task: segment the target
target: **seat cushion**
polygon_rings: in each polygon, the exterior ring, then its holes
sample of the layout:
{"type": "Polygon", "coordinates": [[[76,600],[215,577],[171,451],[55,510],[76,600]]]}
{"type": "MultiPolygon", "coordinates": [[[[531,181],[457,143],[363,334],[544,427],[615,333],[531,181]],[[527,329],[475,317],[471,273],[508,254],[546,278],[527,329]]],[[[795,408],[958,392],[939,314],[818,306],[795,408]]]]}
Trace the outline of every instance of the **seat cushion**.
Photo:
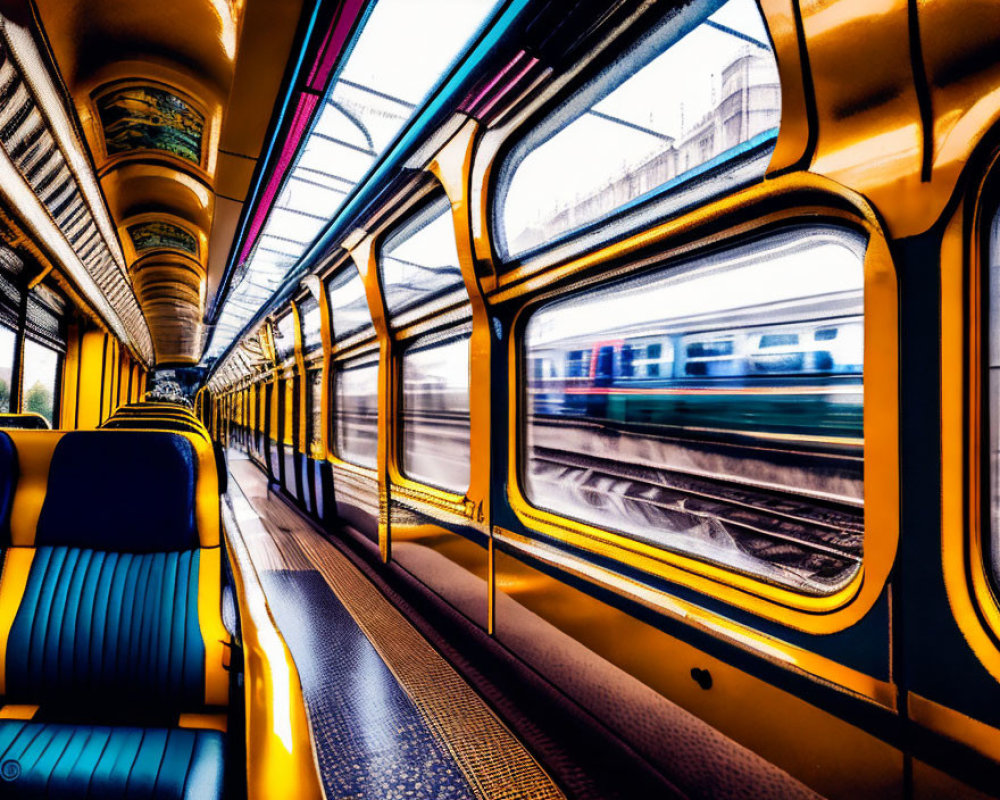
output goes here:
{"type": "Polygon", "coordinates": [[[0,720],[0,797],[69,799],[99,798],[109,800],[116,798],[169,800],[185,798],[211,800],[222,797],[224,770],[224,735],[216,731],[157,728],[87,726],[0,720]]]}
{"type": "Polygon", "coordinates": [[[167,716],[200,709],[205,701],[205,648],[198,617],[199,550],[169,553],[116,553],[60,547],[39,547],[33,556],[23,596],[8,637],[6,669],[6,702],[35,704],[79,713],[82,709],[127,708],[167,716]]]}

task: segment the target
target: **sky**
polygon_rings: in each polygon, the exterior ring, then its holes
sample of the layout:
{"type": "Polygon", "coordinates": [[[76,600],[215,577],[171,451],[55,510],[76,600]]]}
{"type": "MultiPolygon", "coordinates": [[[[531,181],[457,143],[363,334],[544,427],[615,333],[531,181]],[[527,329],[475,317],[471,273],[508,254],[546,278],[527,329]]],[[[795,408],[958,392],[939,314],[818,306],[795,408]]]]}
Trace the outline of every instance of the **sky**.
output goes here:
{"type": "MultiPolygon", "coordinates": [[[[662,150],[666,144],[658,138],[585,113],[525,157],[512,179],[503,214],[507,242],[514,242],[522,230],[533,225],[576,197],[584,197],[662,150]]],[[[675,138],[679,142],[721,99],[721,73],[736,57],[753,49],[749,43],[702,23],[676,42],[595,105],[593,109],[675,138]]],[[[729,0],[708,19],[731,28],[762,42],[770,42],[754,0],[729,0]]],[[[772,74],[760,77],[777,82],[776,65],[772,74]]]]}

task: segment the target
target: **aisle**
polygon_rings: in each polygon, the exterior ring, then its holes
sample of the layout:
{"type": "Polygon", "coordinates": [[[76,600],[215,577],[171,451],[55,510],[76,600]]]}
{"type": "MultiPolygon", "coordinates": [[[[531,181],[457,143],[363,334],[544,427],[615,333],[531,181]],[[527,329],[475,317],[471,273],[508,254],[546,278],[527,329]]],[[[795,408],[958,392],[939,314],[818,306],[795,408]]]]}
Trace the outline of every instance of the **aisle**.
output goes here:
{"type": "Polygon", "coordinates": [[[461,799],[564,798],[562,793],[523,745],[441,655],[334,545],[321,536],[298,512],[268,490],[265,476],[243,454],[229,451],[230,485],[228,496],[243,539],[264,588],[270,610],[291,651],[301,678],[327,797],[461,799]]]}

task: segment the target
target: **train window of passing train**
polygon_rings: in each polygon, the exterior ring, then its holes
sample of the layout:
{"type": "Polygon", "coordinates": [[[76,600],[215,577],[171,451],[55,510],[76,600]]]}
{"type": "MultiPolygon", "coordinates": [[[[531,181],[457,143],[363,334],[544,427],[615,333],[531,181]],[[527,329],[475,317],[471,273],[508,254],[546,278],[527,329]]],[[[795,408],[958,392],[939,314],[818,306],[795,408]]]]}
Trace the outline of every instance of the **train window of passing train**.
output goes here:
{"type": "Polygon", "coordinates": [[[863,265],[866,242],[862,235],[834,227],[796,228],[681,264],[549,302],[530,314],[523,336],[526,382],[521,483],[526,499],[537,507],[811,594],[829,593],[844,585],[859,569],[863,546],[863,265]]]}
{"type": "Polygon", "coordinates": [[[301,324],[302,345],[304,354],[308,354],[317,350],[322,345],[321,334],[320,309],[316,298],[308,294],[298,305],[301,324]]]}
{"type": "Polygon", "coordinates": [[[362,467],[377,468],[378,420],[378,358],[376,354],[335,365],[333,374],[334,413],[333,418],[333,440],[335,453],[342,460],[362,467]]]}
{"type": "Polygon", "coordinates": [[[327,294],[331,316],[331,322],[333,341],[339,343],[352,336],[374,331],[363,282],[356,268],[349,264],[334,275],[327,283],[327,294]]]}
{"type": "Polygon", "coordinates": [[[668,15],[623,56],[558,107],[516,144],[502,164],[494,210],[497,245],[504,260],[523,256],[576,232],[588,232],[583,243],[609,238],[763,176],[775,142],[780,117],[780,87],[776,63],[762,17],[754,0],[707,0],[668,15]],[[627,209],[635,213],[615,225],[603,223],[611,215],[627,209]]]}
{"type": "Polygon", "coordinates": [[[469,349],[471,328],[464,326],[459,331],[451,330],[444,336],[429,337],[417,340],[404,351],[402,359],[402,471],[407,476],[432,486],[461,494],[468,488],[470,473],[469,349]]]}
{"type": "Polygon", "coordinates": [[[295,341],[294,316],[290,311],[279,319],[274,327],[275,349],[277,363],[281,363],[291,356],[294,351],[295,341]]]}
{"type": "Polygon", "coordinates": [[[426,206],[403,225],[387,237],[381,250],[379,266],[388,312],[395,326],[399,324],[401,315],[418,307],[421,316],[466,299],[448,198],[443,195],[426,206]]]}

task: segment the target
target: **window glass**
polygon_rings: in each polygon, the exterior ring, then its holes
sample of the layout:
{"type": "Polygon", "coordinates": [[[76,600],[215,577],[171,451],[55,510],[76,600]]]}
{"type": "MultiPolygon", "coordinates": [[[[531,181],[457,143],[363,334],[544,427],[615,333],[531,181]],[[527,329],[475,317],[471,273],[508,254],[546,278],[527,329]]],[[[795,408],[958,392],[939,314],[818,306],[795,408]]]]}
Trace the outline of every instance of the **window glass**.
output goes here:
{"type": "MultiPolygon", "coordinates": [[[[776,64],[764,23],[754,0],[710,0],[670,14],[626,54],[547,117],[514,148],[502,166],[495,211],[498,245],[504,259],[526,254],[625,209],[650,201],[645,210],[661,216],[764,175],[780,121],[780,87],[776,64]]],[[[616,231],[605,225],[596,235],[605,240],[616,231]]],[[[640,214],[630,220],[636,226],[648,221],[640,214]]]]}
{"type": "Polygon", "coordinates": [[[23,388],[22,401],[23,412],[39,413],[54,426],[54,411],[58,384],[59,353],[27,338],[24,344],[23,388]]]}
{"type": "Polygon", "coordinates": [[[402,472],[409,477],[427,484],[458,493],[464,493],[468,487],[470,472],[469,331],[465,328],[457,334],[451,333],[447,339],[417,341],[405,351],[402,359],[403,411],[402,438],[402,472]]]}
{"type": "Polygon", "coordinates": [[[330,279],[327,285],[328,299],[331,315],[333,341],[338,342],[351,336],[373,328],[364,285],[359,273],[353,265],[347,265],[330,279]]]}
{"type": "Polygon", "coordinates": [[[274,333],[276,357],[277,362],[281,363],[292,355],[294,351],[295,341],[295,322],[293,314],[289,312],[279,319],[274,327],[274,333]]]}
{"type": "Polygon", "coordinates": [[[343,460],[359,466],[373,468],[377,467],[378,423],[378,360],[374,357],[337,365],[333,372],[334,406],[334,449],[337,456],[343,460]]]}
{"type": "Polygon", "coordinates": [[[303,353],[309,354],[321,347],[322,342],[320,312],[318,301],[312,295],[308,295],[298,305],[302,329],[303,353]]]}
{"type": "Polygon", "coordinates": [[[16,339],[15,332],[6,326],[0,325],[0,413],[6,413],[11,411],[11,391],[16,339]]]}
{"type": "Polygon", "coordinates": [[[380,274],[389,316],[393,319],[419,305],[422,312],[429,313],[442,305],[464,299],[464,286],[460,268],[449,201],[442,195],[387,238],[379,259],[380,274]]]}
{"type": "Polygon", "coordinates": [[[794,229],[732,249],[546,304],[532,314],[525,328],[526,402],[522,485],[527,498],[538,507],[625,534],[643,542],[686,553],[811,594],[830,593],[846,583],[860,566],[863,540],[863,261],[866,242],[860,235],[834,228],[794,229]]]}
{"type": "Polygon", "coordinates": [[[312,370],[307,375],[308,390],[307,394],[309,429],[309,454],[315,458],[323,458],[322,445],[322,424],[322,370],[312,370]]]}

